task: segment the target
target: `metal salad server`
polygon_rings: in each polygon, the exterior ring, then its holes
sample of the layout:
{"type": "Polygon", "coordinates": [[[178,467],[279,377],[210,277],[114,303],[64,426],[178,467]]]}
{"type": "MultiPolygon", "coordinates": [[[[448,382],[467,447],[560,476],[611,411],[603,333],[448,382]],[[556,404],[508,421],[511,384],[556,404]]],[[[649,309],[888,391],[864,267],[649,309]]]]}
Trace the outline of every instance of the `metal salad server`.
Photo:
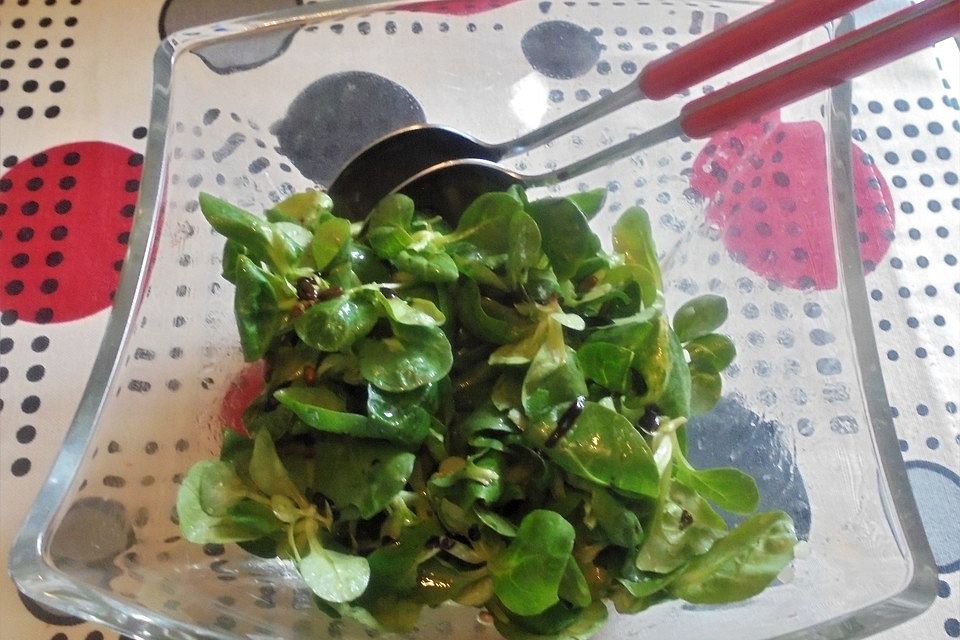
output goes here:
{"type": "Polygon", "coordinates": [[[338,215],[357,220],[364,218],[380,199],[395,189],[397,185],[423,170],[446,161],[469,158],[496,162],[539,146],[642,99],[662,100],[842,15],[870,0],[777,0],[646,65],[631,83],[601,99],[510,141],[494,144],[483,142],[461,131],[440,125],[420,124],[403,128],[386,135],[359,152],[344,167],[328,188],[338,215]]]}
{"type": "Polygon", "coordinates": [[[393,189],[412,197],[420,210],[442,215],[454,222],[472,200],[487,191],[501,191],[515,184],[528,188],[554,185],[683,134],[693,138],[703,138],[743,120],[789,104],[931,45],[960,31],[960,0],[925,0],[818,47],[686,104],[677,118],[559,169],[536,175],[521,175],[488,160],[475,158],[446,161],[423,170],[393,189]]]}

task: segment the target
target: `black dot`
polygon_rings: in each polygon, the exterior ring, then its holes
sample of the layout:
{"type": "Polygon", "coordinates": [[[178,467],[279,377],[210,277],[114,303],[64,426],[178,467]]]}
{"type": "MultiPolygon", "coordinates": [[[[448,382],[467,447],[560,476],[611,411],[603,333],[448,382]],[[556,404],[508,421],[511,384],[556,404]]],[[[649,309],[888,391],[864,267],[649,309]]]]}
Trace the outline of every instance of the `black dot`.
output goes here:
{"type": "Polygon", "coordinates": [[[11,261],[12,266],[16,268],[21,268],[25,266],[29,261],[29,256],[23,252],[18,254],[14,255],[11,261]]]}
{"type": "Polygon", "coordinates": [[[40,58],[32,58],[28,63],[28,67],[35,69],[41,67],[44,61],[40,58]]]}
{"type": "Polygon", "coordinates": [[[72,202],[68,200],[62,199],[57,202],[54,207],[55,212],[62,215],[67,213],[71,210],[72,206],[72,202]]]}
{"type": "Polygon", "coordinates": [[[61,41],[60,46],[63,48],[69,48],[73,46],[75,41],[71,38],[66,38],[62,40],[61,41]]]}
{"type": "Polygon", "coordinates": [[[115,271],[121,271],[123,266],[123,260],[118,260],[114,262],[113,267],[115,271]]]}
{"type": "Polygon", "coordinates": [[[10,280],[5,286],[5,292],[11,296],[20,294],[24,288],[24,283],[20,280],[10,280]]]}
{"type": "Polygon", "coordinates": [[[146,137],[147,131],[146,127],[137,127],[133,130],[132,135],[135,139],[142,139],[146,137]]]}
{"type": "Polygon", "coordinates": [[[55,62],[56,68],[60,69],[64,69],[68,67],[71,61],[67,58],[58,58],[55,62]]]}
{"type": "Polygon", "coordinates": [[[70,17],[65,20],[65,25],[69,27],[75,26],[76,25],[78,21],[76,17],[70,17]]]}
{"type": "Polygon", "coordinates": [[[25,458],[16,459],[11,466],[11,471],[15,477],[21,477],[25,475],[30,471],[31,463],[29,459],[25,458]]]}
{"type": "Polygon", "coordinates": [[[128,166],[138,166],[142,165],[144,158],[142,154],[138,153],[132,153],[128,158],[128,166]]]}
{"type": "Polygon", "coordinates": [[[2,164],[6,168],[10,168],[16,165],[18,161],[17,156],[10,155],[5,157],[2,164]]]}
{"type": "Polygon", "coordinates": [[[17,231],[17,239],[22,242],[28,242],[33,238],[34,234],[34,230],[30,227],[23,227],[17,231]]]}
{"type": "Polygon", "coordinates": [[[68,190],[73,188],[76,184],[76,179],[72,176],[66,176],[59,181],[59,187],[64,190],[68,190]]]}
{"type": "Polygon", "coordinates": [[[51,230],[50,235],[51,239],[56,240],[61,240],[66,236],[68,232],[67,227],[62,225],[58,225],[51,230]]]}
{"type": "Polygon", "coordinates": [[[9,371],[6,367],[0,366],[0,384],[5,383],[9,375],[9,371]]]}
{"type": "Polygon", "coordinates": [[[0,193],[9,191],[13,185],[12,181],[8,178],[2,178],[0,181],[0,193]]]}
{"type": "Polygon", "coordinates": [[[27,444],[33,441],[36,435],[36,429],[31,425],[27,425],[20,427],[16,433],[16,439],[21,444],[27,444]]]}
{"type": "Polygon", "coordinates": [[[13,67],[14,65],[14,60],[8,58],[1,61],[0,62],[0,69],[9,69],[13,67]]]}
{"type": "Polygon", "coordinates": [[[12,27],[16,29],[20,29],[24,26],[25,22],[22,18],[18,18],[14,20],[13,20],[11,24],[12,27]]]}
{"type": "Polygon", "coordinates": [[[35,314],[35,320],[37,323],[44,324],[49,323],[52,319],[54,314],[52,309],[48,307],[45,307],[38,310],[35,314]]]}
{"type": "Polygon", "coordinates": [[[9,49],[16,49],[20,47],[21,43],[19,40],[13,39],[15,40],[11,40],[6,43],[6,47],[9,49]]]}
{"type": "Polygon", "coordinates": [[[13,349],[14,343],[12,339],[8,337],[0,338],[0,355],[4,355],[8,353],[13,349]]]}
{"type": "Polygon", "coordinates": [[[43,281],[40,286],[41,291],[46,294],[51,294],[55,292],[58,288],[58,282],[56,279],[48,278],[43,281]]]}
{"type": "Polygon", "coordinates": [[[40,26],[45,28],[50,26],[52,23],[52,19],[48,17],[43,17],[39,22],[40,26]]]}
{"type": "Polygon", "coordinates": [[[21,409],[24,413],[31,414],[36,412],[39,408],[41,403],[39,397],[35,395],[30,395],[23,400],[21,404],[21,409]]]}
{"type": "Polygon", "coordinates": [[[43,185],[43,181],[40,177],[36,176],[29,179],[26,184],[28,190],[32,191],[36,191],[40,189],[43,185]]]}
{"type": "Polygon", "coordinates": [[[126,204],[121,210],[121,215],[125,217],[132,217],[135,212],[135,206],[132,204],[126,204]]]}
{"type": "Polygon", "coordinates": [[[31,344],[31,349],[35,352],[39,353],[45,351],[49,347],[50,341],[48,337],[42,335],[35,338],[34,339],[31,344]]]}
{"type": "Polygon", "coordinates": [[[17,311],[12,309],[8,309],[3,311],[0,315],[0,324],[5,326],[9,326],[13,324],[17,321],[19,316],[17,311]]]}
{"type": "Polygon", "coordinates": [[[48,160],[48,156],[44,153],[38,153],[31,157],[31,162],[32,166],[37,167],[41,167],[47,164],[48,160]]]}
{"type": "Polygon", "coordinates": [[[33,111],[32,107],[28,106],[23,106],[25,107],[20,107],[17,111],[18,118],[23,119],[29,119],[33,115],[33,111]]]}
{"type": "Polygon", "coordinates": [[[80,155],[77,151],[72,151],[65,154],[63,160],[64,164],[70,166],[76,165],[80,160],[80,155]]]}
{"type": "Polygon", "coordinates": [[[65,87],[65,82],[61,80],[56,80],[51,83],[49,87],[50,91],[57,93],[61,92],[65,87]]]}
{"type": "Polygon", "coordinates": [[[40,380],[44,377],[45,373],[45,369],[43,365],[34,365],[29,367],[26,373],[26,377],[28,381],[32,382],[36,382],[40,380]]]}
{"type": "Polygon", "coordinates": [[[117,237],[117,242],[121,244],[127,244],[129,241],[129,232],[124,232],[120,233],[117,237]]]}
{"type": "Polygon", "coordinates": [[[139,188],[139,184],[140,186],[139,180],[131,179],[126,182],[124,187],[126,192],[136,192],[139,188]]]}
{"type": "Polygon", "coordinates": [[[57,266],[63,262],[63,254],[58,251],[54,251],[47,255],[46,260],[47,266],[53,267],[57,266]]]}
{"type": "Polygon", "coordinates": [[[40,38],[42,39],[38,39],[34,44],[35,49],[42,49],[48,46],[49,42],[45,39],[40,38]]]}
{"type": "Polygon", "coordinates": [[[60,107],[56,105],[51,106],[46,108],[44,112],[45,117],[50,118],[55,118],[60,112],[60,107]]]}
{"type": "Polygon", "coordinates": [[[35,201],[31,201],[24,202],[21,206],[21,213],[26,216],[30,216],[35,214],[39,209],[39,204],[35,201]]]}
{"type": "Polygon", "coordinates": [[[5,91],[9,86],[9,81],[4,78],[0,78],[0,91],[5,91]]]}

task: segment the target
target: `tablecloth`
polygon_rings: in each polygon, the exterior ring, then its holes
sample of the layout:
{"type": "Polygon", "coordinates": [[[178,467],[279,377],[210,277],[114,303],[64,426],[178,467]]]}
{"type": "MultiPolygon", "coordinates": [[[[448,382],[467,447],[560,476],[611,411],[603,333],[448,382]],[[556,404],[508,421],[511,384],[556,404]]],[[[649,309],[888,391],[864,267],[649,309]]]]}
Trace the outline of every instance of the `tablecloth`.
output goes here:
{"type": "MultiPolygon", "coordinates": [[[[141,166],[151,92],[151,58],[161,37],[192,24],[300,4],[299,0],[142,0],[133,4],[114,0],[0,0],[0,343],[0,560],[4,576],[0,581],[0,637],[5,639],[98,640],[117,637],[117,633],[43,609],[20,594],[6,575],[7,555],[11,542],[52,461],[78,402],[106,324],[110,297],[122,267],[141,166]],[[105,194],[95,178],[106,170],[125,174],[124,190],[105,194]],[[51,277],[51,270],[64,262],[70,266],[51,277]],[[107,220],[98,212],[121,211],[107,220]]],[[[960,397],[960,267],[960,219],[958,90],[960,63],[956,43],[951,40],[855,82],[854,141],[884,177],[895,212],[895,224],[876,253],[867,281],[879,352],[903,456],[940,573],[937,600],[925,614],[882,635],[883,639],[960,638],[960,422],[956,410],[960,397]]]]}

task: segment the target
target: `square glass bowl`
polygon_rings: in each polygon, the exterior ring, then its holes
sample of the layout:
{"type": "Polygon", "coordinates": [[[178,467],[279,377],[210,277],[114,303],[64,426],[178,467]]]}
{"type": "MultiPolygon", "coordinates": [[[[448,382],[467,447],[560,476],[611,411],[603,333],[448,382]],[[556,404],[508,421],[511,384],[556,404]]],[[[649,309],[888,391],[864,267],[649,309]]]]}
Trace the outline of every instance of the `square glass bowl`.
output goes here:
{"type": "MultiPolygon", "coordinates": [[[[222,419],[245,397],[256,374],[245,370],[232,317],[232,288],[219,277],[222,243],[198,212],[197,193],[203,189],[255,211],[313,183],[328,184],[344,161],[367,142],[402,125],[423,121],[448,124],[491,142],[507,140],[625,85],[643,64],[757,7],[745,2],[458,0],[447,3],[361,5],[335,1],[179,32],[156,52],[153,112],[135,228],[110,324],[82,403],[49,478],[13,546],[10,569],[21,590],[50,607],[101,622],[139,638],[365,638],[377,634],[321,615],[291,565],[252,557],[236,547],[196,546],[180,538],[174,508],[179,479],[194,462],[217,454],[222,419]]],[[[613,616],[598,638],[859,638],[889,627],[922,611],[934,599],[935,570],[902,465],[878,366],[862,272],[872,245],[862,238],[888,229],[871,164],[851,145],[849,84],[706,140],[677,139],[558,186],[557,193],[605,185],[610,190],[605,210],[592,224],[603,238],[621,210],[638,203],[650,211],[663,261],[668,304],[674,308],[692,295],[714,291],[727,297],[732,314],[725,327],[741,353],[724,378],[724,397],[716,409],[690,426],[691,457],[698,466],[736,465],[757,477],[764,509],[783,508],[794,516],[802,542],[797,559],[776,585],[749,601],[719,608],[666,602],[636,616],[613,616]]],[[[507,164],[530,173],[559,166],[674,117],[683,101],[712,89],[706,85],[662,102],[644,101],[507,164]]],[[[446,606],[425,612],[415,639],[497,638],[470,608],[446,606]]],[[[710,81],[716,86],[832,37],[828,26],[710,81]]]]}

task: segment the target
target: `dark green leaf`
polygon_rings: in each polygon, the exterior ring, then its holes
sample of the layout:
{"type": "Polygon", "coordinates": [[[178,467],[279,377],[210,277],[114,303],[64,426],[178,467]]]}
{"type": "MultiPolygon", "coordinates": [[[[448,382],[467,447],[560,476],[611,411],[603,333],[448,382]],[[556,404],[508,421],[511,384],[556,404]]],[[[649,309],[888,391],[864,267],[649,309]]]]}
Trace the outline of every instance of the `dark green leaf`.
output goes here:
{"type": "Polygon", "coordinates": [[[409,229],[412,223],[415,210],[414,202],[408,197],[401,194],[392,194],[383,198],[369,215],[367,221],[368,231],[382,227],[397,227],[401,229],[409,229]]]}
{"type": "Polygon", "coordinates": [[[281,304],[285,301],[292,301],[293,297],[284,284],[283,280],[263,270],[244,255],[238,255],[235,272],[236,284],[234,307],[244,357],[246,361],[251,362],[261,358],[284,323],[286,315],[281,309],[281,304]]]}
{"type": "Polygon", "coordinates": [[[455,282],[459,276],[459,270],[453,259],[443,251],[429,252],[418,252],[407,250],[402,250],[392,258],[398,269],[411,275],[419,281],[434,283],[448,283],[455,282]]]}
{"type": "Polygon", "coordinates": [[[278,455],[273,441],[269,433],[264,430],[257,433],[254,442],[254,446],[249,468],[250,477],[259,489],[268,496],[280,495],[293,500],[302,499],[300,492],[291,479],[278,455]]]}
{"type": "Polygon", "coordinates": [[[386,442],[325,435],[316,444],[309,478],[304,478],[304,483],[312,490],[318,491],[331,500],[339,508],[356,507],[361,518],[371,518],[383,510],[404,487],[412,472],[415,459],[414,455],[386,442]]]}
{"type": "Polygon", "coordinates": [[[347,293],[338,297],[312,305],[296,321],[295,326],[297,334],[305,343],[321,351],[339,351],[348,347],[369,333],[381,316],[382,309],[371,292],[362,291],[355,294],[347,293]]]}
{"type": "Polygon", "coordinates": [[[435,382],[446,376],[452,366],[452,354],[450,345],[441,328],[393,323],[394,337],[364,340],[359,346],[360,370],[365,380],[385,391],[392,392],[410,391],[418,387],[435,382]]]}
{"type": "Polygon", "coordinates": [[[590,504],[591,512],[602,530],[613,544],[629,549],[635,548],[642,538],[643,531],[637,515],[619,502],[616,497],[602,489],[594,488],[591,495],[590,504]]]}
{"type": "Polygon", "coordinates": [[[578,397],[587,395],[587,388],[583,373],[580,368],[576,353],[568,346],[557,351],[549,342],[544,342],[528,368],[522,387],[522,403],[528,417],[538,419],[558,405],[568,405],[578,397]]]}
{"type": "Polygon", "coordinates": [[[558,594],[561,599],[577,607],[585,607],[591,604],[592,598],[588,585],[582,571],[574,558],[571,556],[568,560],[559,587],[558,594]]]}
{"type": "Polygon", "coordinates": [[[689,341],[709,334],[721,326],[728,316],[728,307],[726,298],[713,294],[706,294],[689,300],[678,309],[673,318],[673,328],[681,342],[685,343],[689,341]]]}
{"type": "Polygon", "coordinates": [[[551,198],[531,202],[526,211],[533,217],[540,229],[543,249],[549,260],[554,272],[559,280],[570,279],[576,272],[581,262],[595,255],[600,249],[600,241],[590,228],[587,218],[577,205],[565,198],[551,198]]]}
{"type": "Polygon", "coordinates": [[[631,350],[606,342],[590,342],[580,347],[576,355],[585,378],[592,380],[612,392],[625,393],[632,390],[633,383],[631,370],[634,354],[631,350]]]}
{"type": "Polygon", "coordinates": [[[541,237],[540,230],[533,218],[523,211],[518,211],[511,216],[506,231],[510,239],[507,253],[506,274],[512,288],[516,290],[526,281],[529,269],[535,266],[540,259],[541,237]]]}
{"type": "Polygon", "coordinates": [[[545,447],[545,443],[555,429],[555,423],[543,421],[532,422],[524,432],[524,437],[561,468],[570,473],[603,486],[608,486],[633,495],[657,497],[659,475],[649,447],[638,431],[620,414],[597,403],[587,402],[583,411],[566,434],[561,437],[554,447],[545,447]]]}
{"type": "Polygon", "coordinates": [[[690,414],[694,416],[703,415],[710,412],[720,399],[722,391],[722,382],[720,376],[716,373],[699,371],[693,368],[690,378],[691,389],[690,394],[690,414]]]}
{"type": "Polygon", "coordinates": [[[506,231],[509,227],[509,222],[514,215],[523,211],[523,205],[515,197],[505,193],[486,193],[477,198],[464,212],[453,235],[459,240],[467,240],[482,250],[503,254],[508,252],[511,240],[506,231]]]}
{"type": "Polygon", "coordinates": [[[483,340],[497,344],[506,344],[516,342],[532,331],[530,323],[516,312],[487,298],[483,298],[476,283],[471,280],[466,280],[457,288],[456,299],[459,321],[470,333],[483,340]]]}
{"type": "Polygon", "coordinates": [[[535,510],[523,518],[517,534],[505,551],[490,561],[489,566],[493,578],[496,595],[511,612],[526,616],[539,614],[559,601],[558,591],[573,547],[575,533],[572,525],[557,513],[546,510],[535,510]]]}

